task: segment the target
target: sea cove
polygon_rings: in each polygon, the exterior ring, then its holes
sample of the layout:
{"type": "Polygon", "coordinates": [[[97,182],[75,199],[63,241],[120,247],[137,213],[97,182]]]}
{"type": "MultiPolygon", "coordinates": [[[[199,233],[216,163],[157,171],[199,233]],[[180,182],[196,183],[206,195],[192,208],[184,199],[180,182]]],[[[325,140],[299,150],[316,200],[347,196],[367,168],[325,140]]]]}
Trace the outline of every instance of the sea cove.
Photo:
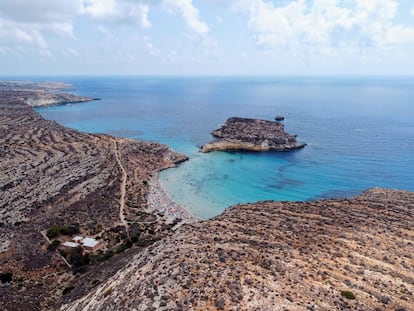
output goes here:
{"type": "Polygon", "coordinates": [[[398,188],[413,191],[414,117],[414,78],[290,78],[286,77],[246,78],[224,77],[220,78],[128,77],[57,77],[53,80],[71,83],[77,95],[102,98],[98,101],[35,109],[46,118],[55,120],[61,124],[87,132],[104,133],[130,138],[159,141],[189,156],[190,160],[181,164],[179,168],[164,171],[160,175],[160,182],[170,197],[200,217],[207,218],[217,215],[230,205],[261,200],[311,200],[330,197],[349,197],[367,188],[376,186],[398,188]],[[297,134],[300,140],[307,143],[306,148],[288,153],[239,153],[216,152],[205,154],[199,152],[199,147],[212,139],[209,133],[231,116],[250,117],[272,120],[277,113],[286,116],[285,127],[289,133],[297,134]]]}

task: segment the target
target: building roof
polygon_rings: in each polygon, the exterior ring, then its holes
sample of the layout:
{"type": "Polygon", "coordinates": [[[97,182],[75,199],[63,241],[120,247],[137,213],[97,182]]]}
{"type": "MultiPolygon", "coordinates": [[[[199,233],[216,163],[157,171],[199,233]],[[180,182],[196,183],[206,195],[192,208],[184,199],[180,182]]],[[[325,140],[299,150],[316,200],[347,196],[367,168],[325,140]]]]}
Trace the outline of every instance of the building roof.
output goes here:
{"type": "Polygon", "coordinates": [[[96,239],[92,238],[84,238],[82,242],[82,244],[86,247],[94,248],[99,242],[96,239]]]}
{"type": "Polygon", "coordinates": [[[83,238],[82,236],[76,236],[71,240],[78,242],[79,242],[84,239],[83,238]]]}
{"type": "Polygon", "coordinates": [[[61,245],[68,247],[74,248],[79,246],[79,243],[70,242],[66,241],[68,242],[65,242],[61,245]]]}

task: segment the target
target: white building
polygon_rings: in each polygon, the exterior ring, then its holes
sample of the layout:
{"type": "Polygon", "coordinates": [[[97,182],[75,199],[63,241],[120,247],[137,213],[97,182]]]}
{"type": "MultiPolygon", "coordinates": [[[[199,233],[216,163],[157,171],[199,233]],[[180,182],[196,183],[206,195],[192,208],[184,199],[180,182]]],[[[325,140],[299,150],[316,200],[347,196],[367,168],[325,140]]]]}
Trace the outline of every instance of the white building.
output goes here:
{"type": "Polygon", "coordinates": [[[64,242],[62,245],[62,246],[70,248],[75,248],[79,246],[80,244],[75,242],[71,242],[67,241],[68,242],[64,242]]]}

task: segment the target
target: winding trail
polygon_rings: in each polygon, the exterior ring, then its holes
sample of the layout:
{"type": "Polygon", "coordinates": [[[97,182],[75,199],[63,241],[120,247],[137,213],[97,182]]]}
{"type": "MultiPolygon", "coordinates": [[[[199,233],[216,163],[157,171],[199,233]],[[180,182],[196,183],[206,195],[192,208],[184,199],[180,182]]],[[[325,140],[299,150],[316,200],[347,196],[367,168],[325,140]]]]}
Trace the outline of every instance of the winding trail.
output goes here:
{"type": "Polygon", "coordinates": [[[129,232],[128,228],[129,228],[127,221],[126,222],[124,213],[125,209],[125,199],[126,191],[127,173],[121,162],[120,158],[120,154],[118,142],[116,140],[114,141],[115,153],[116,159],[120,168],[122,172],[122,181],[120,189],[121,190],[121,194],[119,202],[120,202],[119,217],[121,223],[125,226],[128,235],[129,237],[129,232]]]}

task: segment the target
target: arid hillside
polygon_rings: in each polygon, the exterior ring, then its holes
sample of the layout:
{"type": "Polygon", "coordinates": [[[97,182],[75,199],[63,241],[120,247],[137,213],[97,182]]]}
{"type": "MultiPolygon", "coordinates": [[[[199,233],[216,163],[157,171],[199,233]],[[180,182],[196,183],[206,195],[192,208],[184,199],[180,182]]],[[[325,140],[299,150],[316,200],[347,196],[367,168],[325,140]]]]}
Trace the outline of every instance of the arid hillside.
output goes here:
{"type": "Polygon", "coordinates": [[[210,220],[182,227],[163,241],[158,242],[139,254],[115,275],[97,287],[88,296],[63,306],[61,310],[395,310],[413,310],[414,302],[414,193],[392,190],[372,189],[353,199],[331,200],[301,203],[265,202],[231,207],[222,215],[210,220]]]}
{"type": "MultiPolygon", "coordinates": [[[[148,210],[147,199],[149,183],[159,170],[173,166],[186,158],[163,145],[115,138],[107,135],[93,135],[66,128],[52,121],[45,120],[26,103],[31,99],[42,100],[42,94],[48,94],[46,90],[36,91],[27,90],[27,84],[23,84],[23,90],[17,90],[18,86],[5,83],[0,91],[0,284],[0,310],[38,310],[50,308],[67,293],[74,290],[82,294],[96,280],[94,271],[101,269],[105,263],[106,268],[99,272],[101,281],[117,270],[119,259],[124,255],[116,255],[125,251],[133,253],[163,237],[171,227],[162,216],[148,210]],[[97,244],[90,250],[68,246],[76,236],[87,237],[97,244]]],[[[54,91],[54,84],[49,84],[50,89],[54,91]]],[[[71,100],[76,101],[77,97],[72,95],[71,100]]]]}

